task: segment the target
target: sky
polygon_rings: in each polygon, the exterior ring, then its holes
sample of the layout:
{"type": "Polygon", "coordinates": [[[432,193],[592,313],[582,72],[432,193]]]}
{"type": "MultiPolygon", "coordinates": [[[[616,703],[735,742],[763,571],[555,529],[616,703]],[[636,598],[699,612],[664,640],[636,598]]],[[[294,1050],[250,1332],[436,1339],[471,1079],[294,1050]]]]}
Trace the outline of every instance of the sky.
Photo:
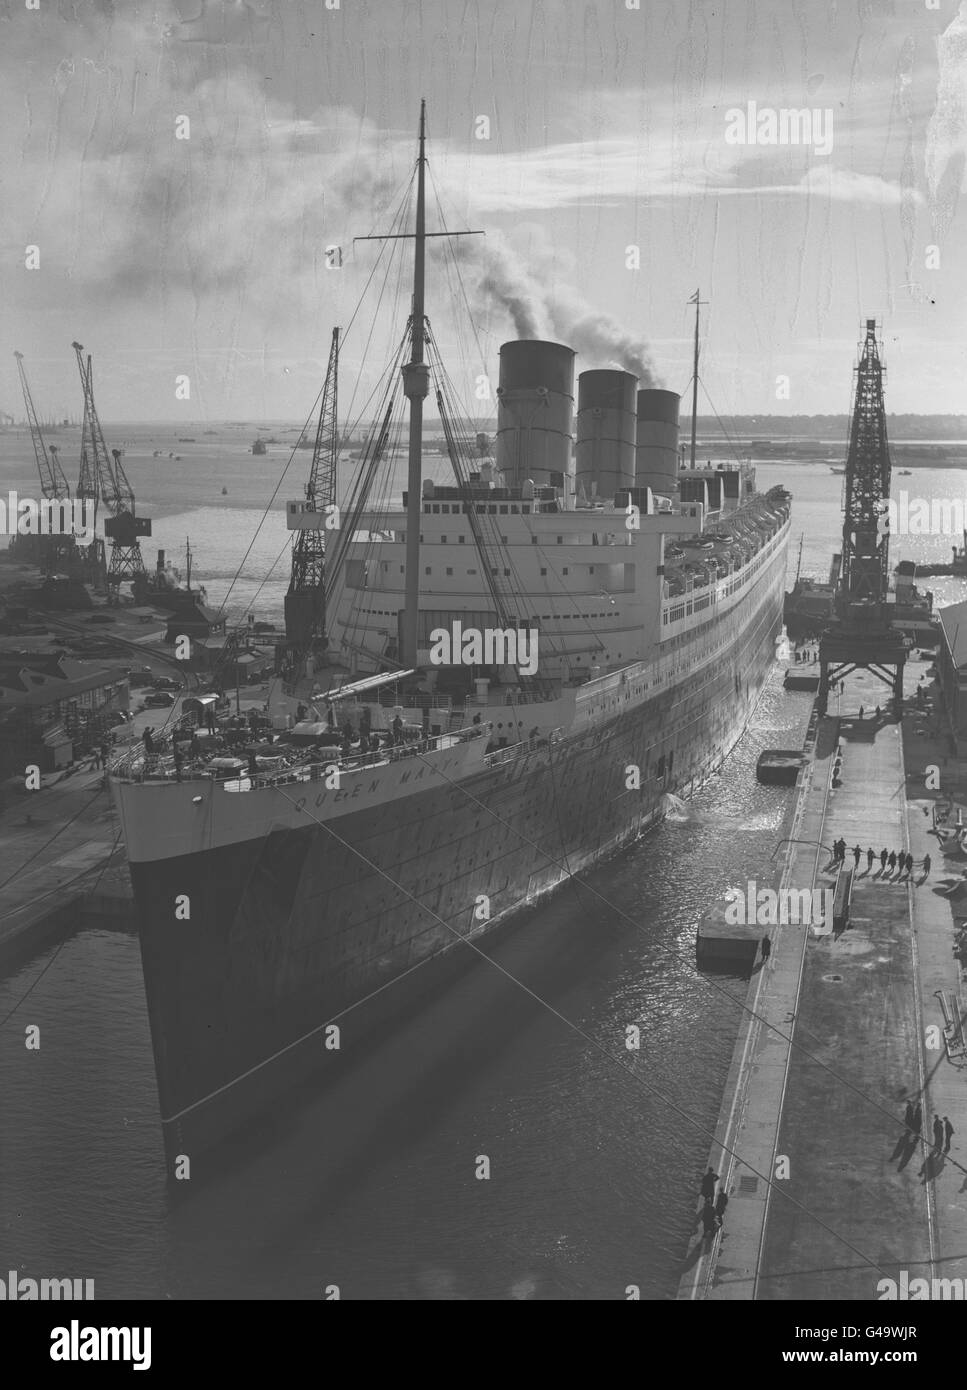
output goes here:
{"type": "Polygon", "coordinates": [[[13,349],[21,350],[40,412],[81,412],[73,339],[92,353],[98,407],[103,420],[305,419],[325,372],[332,327],[344,328],[339,394],[344,419],[363,414],[406,326],[412,242],[354,242],[352,238],[388,231],[401,210],[412,230],[412,180],[420,99],[427,99],[430,230],[483,230],[487,235],[431,242],[426,312],[467,412],[490,416],[499,343],[519,335],[549,337],[578,349],[577,370],[620,364],[650,382],[683,392],[691,375],[692,294],[702,289],[701,413],[845,413],[859,338],[867,317],[881,323],[889,411],[963,414],[967,337],[967,201],[963,196],[967,142],[967,5],[937,0],[598,0],[9,0],[0,17],[0,247],[0,410],[23,414],[13,349]],[[798,126],[778,126],[781,111],[810,112],[810,140],[798,126]]]}

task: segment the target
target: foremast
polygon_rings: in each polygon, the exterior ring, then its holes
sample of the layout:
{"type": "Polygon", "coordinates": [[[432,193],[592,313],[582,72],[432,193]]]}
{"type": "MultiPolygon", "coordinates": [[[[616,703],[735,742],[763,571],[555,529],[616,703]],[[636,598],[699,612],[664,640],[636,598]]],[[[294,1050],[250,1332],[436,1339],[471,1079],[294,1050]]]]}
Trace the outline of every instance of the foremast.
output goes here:
{"type": "Polygon", "coordinates": [[[403,388],[409,404],[407,524],[405,570],[405,605],[401,636],[401,659],[404,667],[416,668],[419,630],[420,533],[422,510],[422,462],[423,404],[429,390],[429,370],[424,360],[425,350],[425,130],[426,102],[421,100],[417,173],[417,195],[413,293],[410,340],[410,360],[402,366],[403,388]]]}

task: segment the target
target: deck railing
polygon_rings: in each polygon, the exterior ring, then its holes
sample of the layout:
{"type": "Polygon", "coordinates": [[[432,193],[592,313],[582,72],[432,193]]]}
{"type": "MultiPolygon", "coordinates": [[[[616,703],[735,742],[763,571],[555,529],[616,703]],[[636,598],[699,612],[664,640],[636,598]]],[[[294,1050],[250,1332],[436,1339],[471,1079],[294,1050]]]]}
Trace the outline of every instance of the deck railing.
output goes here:
{"type": "Polygon", "coordinates": [[[309,757],[295,749],[281,755],[286,761],[282,768],[251,773],[244,765],[237,769],[212,767],[210,760],[184,758],[179,769],[165,739],[151,754],[142,749],[131,751],[109,765],[108,774],[116,780],[130,782],[215,781],[246,784],[241,790],[256,790],[300,782],[322,780],[336,768],[341,773],[349,773],[429,754],[490,733],[489,725],[480,724],[367,752],[344,755],[334,746],[328,750],[317,750],[309,757]]]}

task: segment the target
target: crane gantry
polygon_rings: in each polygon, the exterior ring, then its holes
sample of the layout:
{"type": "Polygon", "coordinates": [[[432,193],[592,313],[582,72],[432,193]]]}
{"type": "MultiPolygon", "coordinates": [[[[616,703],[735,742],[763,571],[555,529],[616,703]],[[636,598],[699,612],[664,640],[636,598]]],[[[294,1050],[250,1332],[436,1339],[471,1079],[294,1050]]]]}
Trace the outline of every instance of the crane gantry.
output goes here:
{"type": "MultiPolygon", "coordinates": [[[[14,351],[16,360],[43,498],[47,503],[70,503],[70,487],[59,460],[57,447],[46,443],[30,389],[24,365],[24,355],[18,351],[14,351]]],[[[44,573],[51,574],[76,556],[76,542],[72,534],[54,530],[38,536],[40,566],[44,573]]]]}
{"type": "Polygon", "coordinates": [[[95,525],[98,505],[104,503],[111,515],[104,521],[104,535],[112,541],[107,577],[109,593],[116,602],[120,582],[145,576],[146,572],[140,546],[140,536],[151,536],[151,520],[136,516],[135,495],[123,467],[120,450],[108,450],[94,400],[92,362],[90,354],[84,359],[82,345],[76,341],[71,344],[75,351],[84,395],[84,414],[79,481],[76,496],[92,500],[95,525]]]}
{"type": "Polygon", "coordinates": [[[337,386],[340,329],[333,329],[327,372],[321,399],[311,463],[303,501],[287,504],[287,525],[298,532],[293,545],[289,586],[284,601],[286,636],[284,667],[287,681],[293,685],[302,678],[327,645],[325,587],[326,531],[331,529],[336,510],[336,480],[339,443],[337,413],[337,386]]]}
{"type": "Polygon", "coordinates": [[[901,632],[892,626],[888,598],[889,568],[889,532],[884,523],[884,509],[889,497],[891,470],[883,392],[884,369],[879,354],[875,320],[867,320],[855,377],[846,468],[841,571],[831,620],[820,640],[820,681],[817,704],[820,715],[826,712],[830,684],[861,668],[891,687],[894,716],[902,713],[903,675],[907,647],[901,632]]]}

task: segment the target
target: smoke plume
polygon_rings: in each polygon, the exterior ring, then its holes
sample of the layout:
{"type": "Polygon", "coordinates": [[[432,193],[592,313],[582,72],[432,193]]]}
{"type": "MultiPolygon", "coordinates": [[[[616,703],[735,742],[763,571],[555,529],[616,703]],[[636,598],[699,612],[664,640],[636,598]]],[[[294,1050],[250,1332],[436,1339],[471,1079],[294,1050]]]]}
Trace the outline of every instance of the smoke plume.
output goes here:
{"type": "Polygon", "coordinates": [[[659,385],[647,342],[625,328],[611,316],[597,312],[572,286],[577,278],[577,268],[552,247],[546,236],[531,229],[526,249],[515,245],[510,237],[489,234],[485,241],[468,240],[460,244],[458,255],[471,276],[478,307],[507,314],[519,338],[557,338],[587,358],[581,368],[617,366],[638,376],[642,388],[659,385]]]}

